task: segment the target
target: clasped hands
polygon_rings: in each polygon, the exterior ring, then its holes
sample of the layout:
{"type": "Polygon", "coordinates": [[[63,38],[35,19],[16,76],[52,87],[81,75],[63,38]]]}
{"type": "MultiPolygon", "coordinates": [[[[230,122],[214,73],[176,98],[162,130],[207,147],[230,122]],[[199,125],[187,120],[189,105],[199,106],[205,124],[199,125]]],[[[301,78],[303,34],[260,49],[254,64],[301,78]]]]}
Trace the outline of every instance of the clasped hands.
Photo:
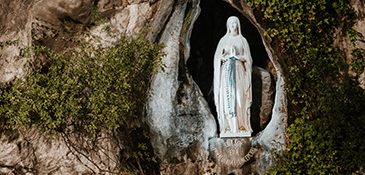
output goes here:
{"type": "Polygon", "coordinates": [[[240,59],[236,54],[236,50],[234,46],[231,46],[231,48],[230,55],[227,57],[228,56],[224,57],[223,61],[225,61],[223,62],[230,60],[228,59],[233,59],[241,61],[243,64],[243,66],[246,72],[246,69],[245,62],[247,62],[246,59],[242,58],[240,59]]]}

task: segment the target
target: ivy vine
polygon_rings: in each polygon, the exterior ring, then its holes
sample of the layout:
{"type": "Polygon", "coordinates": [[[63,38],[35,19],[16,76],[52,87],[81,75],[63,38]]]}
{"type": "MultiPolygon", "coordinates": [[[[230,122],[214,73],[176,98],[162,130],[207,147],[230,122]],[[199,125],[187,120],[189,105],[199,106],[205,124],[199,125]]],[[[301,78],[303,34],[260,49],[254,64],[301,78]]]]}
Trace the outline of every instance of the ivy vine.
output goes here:
{"type": "Polygon", "coordinates": [[[364,171],[365,159],[365,139],[360,135],[364,132],[365,118],[365,91],[359,85],[358,77],[364,70],[364,53],[362,49],[357,47],[358,33],[353,27],[356,17],[348,0],[286,0],[282,1],[270,0],[247,0],[249,5],[261,14],[264,22],[269,26],[265,34],[270,35],[278,45],[276,50],[286,55],[282,63],[290,105],[290,118],[292,122],[287,131],[290,138],[285,151],[281,155],[277,155],[277,165],[270,169],[270,174],[350,174],[356,172],[364,171]],[[334,45],[334,33],[339,34],[348,38],[352,45],[351,58],[345,56],[345,52],[334,45]]]}

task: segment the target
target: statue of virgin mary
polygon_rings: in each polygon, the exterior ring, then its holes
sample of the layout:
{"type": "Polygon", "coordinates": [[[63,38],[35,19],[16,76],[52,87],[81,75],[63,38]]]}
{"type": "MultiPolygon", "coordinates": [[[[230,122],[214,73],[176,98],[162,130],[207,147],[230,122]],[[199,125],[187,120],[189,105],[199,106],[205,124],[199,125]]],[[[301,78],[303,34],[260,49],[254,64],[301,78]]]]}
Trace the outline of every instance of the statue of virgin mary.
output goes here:
{"type": "Polygon", "coordinates": [[[252,64],[252,60],[248,43],[246,39],[242,36],[240,28],[240,22],[238,18],[234,16],[230,16],[227,21],[227,32],[220,40],[215,53],[214,60],[214,99],[217,111],[220,130],[220,137],[250,137],[252,132],[250,121],[250,115],[251,117],[250,109],[252,102],[252,88],[251,84],[252,64]]]}

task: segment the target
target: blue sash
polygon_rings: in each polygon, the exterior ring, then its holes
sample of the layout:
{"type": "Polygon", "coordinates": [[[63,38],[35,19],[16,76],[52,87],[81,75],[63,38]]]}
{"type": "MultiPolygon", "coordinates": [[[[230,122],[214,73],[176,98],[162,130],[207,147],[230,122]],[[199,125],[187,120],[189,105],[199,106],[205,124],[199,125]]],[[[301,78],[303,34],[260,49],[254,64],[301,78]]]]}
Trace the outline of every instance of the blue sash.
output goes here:
{"type": "Polygon", "coordinates": [[[231,118],[236,117],[236,96],[235,98],[236,92],[236,60],[238,60],[234,57],[230,57],[228,61],[229,61],[227,76],[227,80],[225,83],[227,91],[226,94],[227,96],[228,110],[225,111],[228,112],[228,116],[226,113],[227,116],[231,118]]]}

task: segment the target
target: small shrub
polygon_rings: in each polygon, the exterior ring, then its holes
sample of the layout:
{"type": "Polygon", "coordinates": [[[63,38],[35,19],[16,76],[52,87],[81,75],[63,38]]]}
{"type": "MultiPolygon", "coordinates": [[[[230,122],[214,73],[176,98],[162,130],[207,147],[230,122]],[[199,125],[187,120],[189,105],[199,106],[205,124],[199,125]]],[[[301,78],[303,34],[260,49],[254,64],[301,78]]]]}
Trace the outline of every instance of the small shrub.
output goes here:
{"type": "Polygon", "coordinates": [[[30,48],[35,55],[46,52],[48,53],[51,66],[47,67],[37,65],[35,71],[29,69],[23,79],[18,79],[10,89],[2,94],[2,98],[3,104],[1,110],[8,119],[8,128],[16,129],[18,126],[27,128],[35,126],[48,133],[55,134],[57,129],[62,128],[70,121],[78,130],[83,131],[99,130],[104,127],[112,129],[127,125],[132,127],[139,126],[137,113],[139,105],[143,104],[146,94],[150,75],[156,72],[157,68],[161,66],[162,49],[163,45],[152,43],[141,37],[135,39],[127,38],[121,38],[118,42],[114,43],[114,47],[105,49],[98,45],[94,46],[84,40],[80,41],[80,46],[73,50],[72,56],[66,57],[62,54],[56,53],[44,47],[40,47],[30,48]]]}

